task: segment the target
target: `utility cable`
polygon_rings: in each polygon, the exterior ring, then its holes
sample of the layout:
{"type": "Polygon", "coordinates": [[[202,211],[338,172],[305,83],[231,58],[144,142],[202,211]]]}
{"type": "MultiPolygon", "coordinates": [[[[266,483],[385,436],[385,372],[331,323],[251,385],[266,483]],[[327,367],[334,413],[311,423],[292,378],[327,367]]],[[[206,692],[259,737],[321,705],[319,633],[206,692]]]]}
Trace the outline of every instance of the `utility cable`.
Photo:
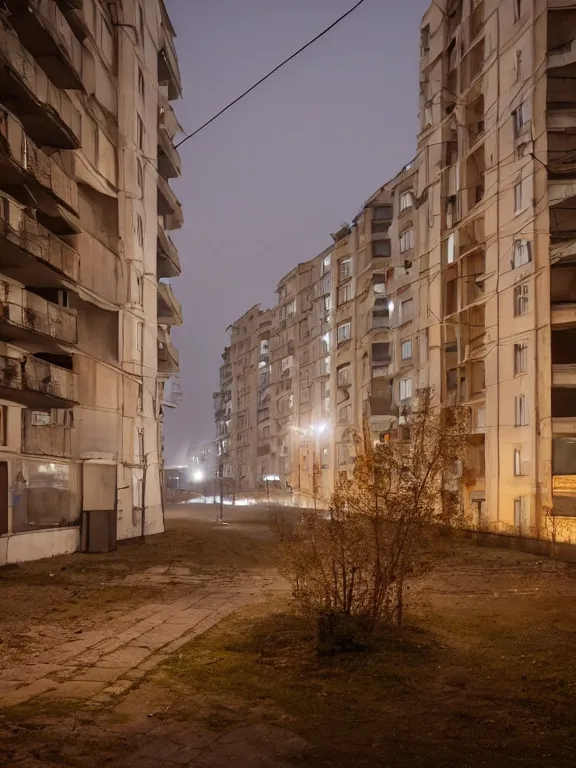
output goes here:
{"type": "Polygon", "coordinates": [[[186,136],[175,145],[176,149],[189,139],[195,136],[254,90],[296,57],[324,36],[342,21],[353,13],[366,0],[359,0],[355,5],[337,19],[320,33],[278,65],[239,96],[227,105],[211,118],[194,131],[186,136]]]}

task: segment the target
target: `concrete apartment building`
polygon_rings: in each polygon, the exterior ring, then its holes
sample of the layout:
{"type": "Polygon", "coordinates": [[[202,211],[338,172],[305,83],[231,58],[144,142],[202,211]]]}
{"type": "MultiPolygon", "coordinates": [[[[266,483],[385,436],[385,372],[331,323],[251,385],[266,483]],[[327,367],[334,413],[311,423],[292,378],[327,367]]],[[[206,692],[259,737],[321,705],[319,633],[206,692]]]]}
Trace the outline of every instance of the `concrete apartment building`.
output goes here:
{"type": "MultiPolygon", "coordinates": [[[[402,430],[417,389],[430,386],[438,403],[463,403],[471,413],[468,446],[454,485],[474,525],[497,532],[576,540],[576,233],[571,218],[575,203],[576,107],[573,84],[576,71],[576,6],[560,0],[440,0],[431,4],[422,21],[420,57],[420,128],[415,159],[373,195],[353,220],[333,236],[334,243],[325,253],[297,267],[280,282],[270,335],[273,423],[270,427],[272,466],[280,486],[303,498],[313,493],[327,500],[337,472],[353,470],[353,436],[368,415],[374,440],[392,428],[402,430]],[[310,455],[318,457],[319,472],[314,480],[310,455]]],[[[248,453],[255,468],[255,477],[261,476],[255,453],[248,453]]]]}
{"type": "Polygon", "coordinates": [[[0,563],[23,561],[84,549],[95,551],[114,547],[115,540],[163,530],[161,475],[161,422],[165,382],[178,371],[178,355],[170,340],[169,327],[182,321],[180,307],[166,279],[180,274],[178,254],[167,232],[182,225],[182,210],[167,180],[180,174],[180,161],[172,141],[179,127],[169,102],[182,94],[171,25],[161,0],[127,0],[103,3],[96,0],[6,0],[0,12],[0,346],[0,563]]]}

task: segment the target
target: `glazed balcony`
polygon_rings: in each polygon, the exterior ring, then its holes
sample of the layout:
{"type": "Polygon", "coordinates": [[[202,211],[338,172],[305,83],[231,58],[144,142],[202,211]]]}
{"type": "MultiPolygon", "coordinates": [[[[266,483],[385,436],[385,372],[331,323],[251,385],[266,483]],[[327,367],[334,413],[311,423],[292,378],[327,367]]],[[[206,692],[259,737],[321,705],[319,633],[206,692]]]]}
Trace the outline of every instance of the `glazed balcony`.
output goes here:
{"type": "Polygon", "coordinates": [[[159,323],[167,326],[176,325],[182,325],[183,322],[182,309],[171,288],[170,284],[161,282],[158,285],[158,300],[157,304],[158,318],[159,323]]]}
{"type": "Polygon", "coordinates": [[[161,28],[161,46],[158,55],[158,80],[160,84],[168,86],[168,98],[172,100],[180,98],[182,94],[182,85],[181,78],[177,56],[173,41],[168,30],[161,28]]]}
{"type": "Polygon", "coordinates": [[[12,196],[26,205],[33,205],[53,215],[57,215],[57,206],[61,204],[75,213],[78,211],[78,191],[76,182],[71,179],[52,158],[47,156],[27,135],[22,124],[9,112],[0,106],[0,187],[12,196]]]}
{"type": "Polygon", "coordinates": [[[29,408],[41,410],[50,409],[69,408],[76,404],[77,376],[73,371],[60,367],[34,357],[15,358],[3,355],[0,358],[0,397],[7,400],[21,404],[29,408]]]}
{"type": "Polygon", "coordinates": [[[176,247],[160,223],[158,227],[157,246],[157,274],[158,278],[169,278],[178,277],[181,273],[181,267],[177,248],[176,247]]]}
{"type": "Polygon", "coordinates": [[[75,149],[80,146],[81,136],[81,118],[67,93],[59,89],[51,82],[32,56],[22,45],[16,34],[0,18],[0,100],[21,120],[26,132],[36,144],[63,149],[75,149]]]}
{"type": "Polygon", "coordinates": [[[66,18],[54,0],[6,0],[11,13],[10,21],[25,48],[29,51],[50,79],[59,89],[82,89],[82,46],[74,34],[66,18]]]}
{"type": "Polygon", "coordinates": [[[158,131],[158,172],[165,178],[175,178],[181,176],[181,161],[179,153],[174,146],[171,138],[163,126],[159,124],[158,131]]]}
{"type": "Polygon", "coordinates": [[[41,287],[70,287],[70,283],[76,283],[78,279],[80,258],[78,252],[65,243],[27,214],[21,204],[9,197],[0,193],[0,271],[7,276],[25,283],[41,287]]]}
{"type": "Polygon", "coordinates": [[[72,345],[77,344],[77,319],[76,312],[52,303],[25,289],[4,283],[3,298],[0,302],[1,309],[0,318],[0,339],[7,341],[16,341],[33,345],[54,341],[47,346],[60,350],[59,344],[72,345]]]}
{"type": "Polygon", "coordinates": [[[162,176],[158,176],[158,185],[157,208],[158,214],[165,217],[165,229],[176,229],[182,227],[184,220],[181,205],[173,191],[166,180],[162,176]]]}
{"type": "Polygon", "coordinates": [[[166,329],[160,327],[158,330],[158,372],[161,374],[173,375],[179,373],[180,368],[179,363],[179,351],[173,344],[166,329]]]}

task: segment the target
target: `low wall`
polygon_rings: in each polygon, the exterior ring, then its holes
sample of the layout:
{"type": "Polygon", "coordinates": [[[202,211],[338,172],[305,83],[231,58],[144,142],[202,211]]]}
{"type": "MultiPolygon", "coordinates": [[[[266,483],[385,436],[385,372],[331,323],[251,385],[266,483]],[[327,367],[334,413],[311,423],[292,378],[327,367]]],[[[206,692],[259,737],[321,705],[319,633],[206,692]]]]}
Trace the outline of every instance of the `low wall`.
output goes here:
{"type": "Polygon", "coordinates": [[[80,526],[11,534],[0,538],[0,565],[28,562],[51,557],[73,553],[79,550],[80,542],[80,526]]]}

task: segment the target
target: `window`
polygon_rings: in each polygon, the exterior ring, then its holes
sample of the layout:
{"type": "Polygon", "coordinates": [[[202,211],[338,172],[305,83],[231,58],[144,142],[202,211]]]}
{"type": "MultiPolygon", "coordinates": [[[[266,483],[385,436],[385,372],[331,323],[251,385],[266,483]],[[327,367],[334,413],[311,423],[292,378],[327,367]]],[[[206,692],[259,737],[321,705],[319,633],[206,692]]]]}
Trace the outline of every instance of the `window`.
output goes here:
{"type": "Polygon", "coordinates": [[[0,445],[7,446],[8,422],[8,406],[0,406],[0,445]]]}
{"type": "Polygon", "coordinates": [[[527,462],[523,462],[522,457],[522,452],[520,448],[514,448],[514,476],[526,476],[529,472],[529,468],[527,462]]]}
{"type": "Polygon", "coordinates": [[[390,240],[377,240],[372,243],[373,251],[373,257],[378,258],[386,257],[390,257],[391,253],[391,245],[390,240]]]}
{"type": "Polygon", "coordinates": [[[331,265],[331,254],[325,256],[322,261],[321,274],[324,275],[330,271],[331,265]]]}
{"type": "Polygon", "coordinates": [[[399,323],[402,324],[412,319],[413,317],[413,308],[414,302],[412,298],[402,301],[399,308],[399,323]]]}
{"type": "Polygon", "coordinates": [[[399,398],[401,401],[409,399],[412,397],[412,378],[407,378],[405,379],[401,379],[399,383],[399,398]]]}
{"type": "Polygon", "coordinates": [[[515,69],[516,79],[517,83],[521,78],[522,72],[522,51],[518,49],[515,53],[514,67],[515,69]]]}
{"type": "Polygon", "coordinates": [[[351,419],[352,411],[352,406],[349,404],[339,408],[339,412],[338,417],[339,423],[350,423],[351,419]]]}
{"type": "Polygon", "coordinates": [[[514,189],[514,210],[517,215],[522,209],[522,181],[520,181],[515,184],[514,189]]]}
{"type": "Polygon", "coordinates": [[[321,354],[324,355],[330,352],[331,345],[330,341],[330,332],[327,332],[321,336],[321,354]]]}
{"type": "Polygon", "coordinates": [[[386,284],[383,280],[382,282],[377,282],[373,284],[373,289],[374,293],[378,296],[384,296],[386,292],[386,284]]]}
{"type": "Polygon", "coordinates": [[[527,343],[520,343],[514,345],[514,374],[525,373],[527,370],[527,365],[528,347],[527,343]]]}
{"type": "Polygon", "coordinates": [[[144,246],[144,233],[143,222],[142,218],[140,214],[136,213],[136,237],[139,248],[144,246]]]}
{"type": "Polygon", "coordinates": [[[320,375],[330,375],[331,357],[329,355],[321,359],[320,364],[320,375]]]}
{"type": "Polygon", "coordinates": [[[352,450],[353,446],[349,443],[339,443],[337,447],[338,451],[338,465],[342,466],[350,464],[352,461],[352,450]]]}
{"type": "Polygon", "coordinates": [[[530,122],[530,111],[528,102],[522,102],[517,108],[512,111],[512,115],[514,135],[515,138],[519,137],[523,130],[524,126],[530,122]]]}
{"type": "Polygon", "coordinates": [[[352,271],[352,258],[344,258],[339,261],[339,276],[340,282],[351,277],[352,271]]]}
{"type": "Polygon", "coordinates": [[[340,343],[349,340],[351,337],[351,322],[347,322],[340,324],[337,328],[337,339],[338,343],[340,343]]]}
{"type": "Polygon", "coordinates": [[[98,13],[99,19],[99,32],[96,33],[99,38],[99,49],[103,57],[110,66],[113,62],[114,49],[112,32],[106,21],[102,15],[98,13]]]}
{"type": "Polygon", "coordinates": [[[293,409],[294,405],[294,395],[292,394],[290,394],[288,398],[288,405],[289,409],[293,409]]]}
{"type": "Polygon", "coordinates": [[[281,362],[281,368],[282,372],[289,370],[293,365],[293,357],[294,356],[290,355],[288,356],[283,358],[281,362]]]}
{"type": "Polygon", "coordinates": [[[456,368],[448,369],[446,376],[447,384],[447,391],[453,391],[457,389],[458,377],[458,371],[456,368]]]}
{"type": "Polygon", "coordinates": [[[421,43],[420,41],[421,56],[425,55],[429,52],[430,48],[429,42],[430,34],[430,25],[427,25],[421,29],[421,43]]]}
{"type": "Polygon", "coordinates": [[[385,206],[379,206],[374,208],[373,219],[380,221],[390,221],[392,218],[392,206],[389,205],[385,206]]]}
{"type": "Polygon", "coordinates": [[[285,306],[285,313],[287,317],[290,316],[294,315],[296,311],[296,300],[294,299],[285,306]]]}
{"type": "Polygon", "coordinates": [[[516,22],[520,20],[522,11],[522,0],[513,0],[514,10],[514,21],[516,22]]]}
{"type": "Polygon", "coordinates": [[[516,397],[515,398],[515,426],[523,426],[528,424],[527,408],[525,395],[521,395],[516,397]]]}
{"type": "Polygon", "coordinates": [[[137,429],[138,447],[138,454],[139,458],[143,461],[145,456],[145,442],[144,437],[145,439],[144,430],[142,429],[137,429]]]}
{"type": "Polygon", "coordinates": [[[414,232],[412,228],[411,228],[401,233],[400,238],[400,252],[402,253],[413,248],[413,240],[414,232]]]}
{"type": "Polygon", "coordinates": [[[352,288],[352,284],[353,283],[349,282],[338,289],[338,307],[352,300],[353,296],[352,288]]]}
{"type": "Polygon", "coordinates": [[[519,497],[514,500],[514,523],[515,527],[519,533],[529,532],[530,522],[527,501],[525,497],[519,497]]]}
{"type": "Polygon", "coordinates": [[[143,194],[144,188],[144,181],[143,166],[142,161],[138,156],[136,159],[137,183],[137,185],[141,193],[143,194]]]}
{"type": "Polygon", "coordinates": [[[329,456],[328,447],[323,447],[321,453],[321,469],[328,469],[329,463],[329,456]]]}
{"type": "Polygon", "coordinates": [[[136,332],[136,343],[138,351],[142,351],[143,347],[143,323],[138,321],[136,332]]]}
{"type": "Polygon", "coordinates": [[[528,284],[523,284],[514,287],[514,315],[519,316],[525,314],[529,311],[529,288],[528,284]]]}
{"type": "Polygon", "coordinates": [[[330,318],[331,302],[331,297],[332,296],[328,295],[323,297],[323,313],[322,322],[328,322],[330,318]]]}
{"type": "Polygon", "coordinates": [[[401,343],[401,360],[407,360],[412,358],[412,340],[408,340],[401,343]]]}
{"type": "Polygon", "coordinates": [[[143,73],[140,67],[138,67],[138,91],[141,97],[144,98],[145,92],[145,82],[143,73]]]}
{"type": "Polygon", "coordinates": [[[399,202],[400,204],[400,212],[405,211],[412,207],[412,193],[409,191],[401,193],[399,202]]]}
{"type": "Polygon", "coordinates": [[[138,385],[138,389],[137,408],[138,413],[142,413],[144,409],[143,396],[143,386],[140,382],[138,385]]]}
{"type": "Polygon", "coordinates": [[[514,269],[529,263],[532,259],[532,242],[524,239],[518,239],[514,241],[513,250],[513,256],[511,263],[512,268],[514,269]]]}
{"type": "Polygon", "coordinates": [[[262,430],[262,435],[263,439],[268,439],[270,436],[270,426],[264,426],[262,430]]]}
{"type": "Polygon", "coordinates": [[[351,383],[351,365],[345,365],[338,368],[337,375],[337,382],[338,386],[345,386],[351,383]]]}
{"type": "Polygon", "coordinates": [[[144,124],[140,116],[137,113],[137,145],[142,152],[144,149],[144,134],[145,130],[144,128],[144,124]]]}

